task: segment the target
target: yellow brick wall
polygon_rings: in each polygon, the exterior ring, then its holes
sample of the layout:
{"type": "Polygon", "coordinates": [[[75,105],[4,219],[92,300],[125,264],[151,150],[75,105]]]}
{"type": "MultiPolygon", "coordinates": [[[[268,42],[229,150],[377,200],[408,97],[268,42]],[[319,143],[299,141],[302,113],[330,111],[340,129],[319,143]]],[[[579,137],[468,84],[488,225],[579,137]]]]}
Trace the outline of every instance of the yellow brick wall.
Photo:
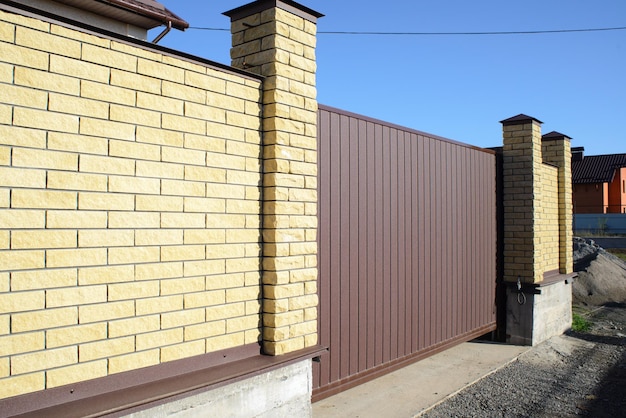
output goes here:
{"type": "Polygon", "coordinates": [[[553,271],[559,269],[559,254],[560,250],[559,241],[559,207],[558,184],[558,168],[547,165],[541,166],[541,181],[538,185],[540,189],[539,207],[537,212],[536,227],[538,238],[538,246],[537,269],[541,272],[553,271]]]}
{"type": "MultiPolygon", "coordinates": [[[[39,20],[0,11],[0,399],[259,341],[260,337],[261,173],[261,80],[210,66],[39,20]]],[[[315,191],[309,188],[302,196],[293,191],[289,198],[298,202],[297,214],[313,223],[315,191]]],[[[315,174],[314,152],[303,150],[293,176],[303,183],[315,174]]],[[[303,290],[307,267],[314,268],[313,260],[299,255],[284,262],[300,266],[298,284],[303,290]]],[[[313,305],[301,296],[315,293],[310,287],[296,294],[302,308],[313,305]]],[[[313,234],[292,218],[293,234],[313,234]]],[[[309,253],[295,246],[294,252],[309,253]]]]}

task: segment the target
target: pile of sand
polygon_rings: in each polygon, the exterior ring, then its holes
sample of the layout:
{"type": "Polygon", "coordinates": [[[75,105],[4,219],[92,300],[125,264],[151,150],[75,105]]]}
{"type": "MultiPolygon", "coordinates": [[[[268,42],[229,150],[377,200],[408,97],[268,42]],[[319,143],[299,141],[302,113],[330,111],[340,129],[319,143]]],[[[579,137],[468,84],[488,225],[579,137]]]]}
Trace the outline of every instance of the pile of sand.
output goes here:
{"type": "Polygon", "coordinates": [[[626,303],[626,263],[619,258],[607,252],[596,244],[593,240],[574,237],[574,259],[575,269],[578,273],[578,278],[573,281],[573,295],[574,303],[580,303],[586,305],[600,306],[609,303],[626,303]]]}

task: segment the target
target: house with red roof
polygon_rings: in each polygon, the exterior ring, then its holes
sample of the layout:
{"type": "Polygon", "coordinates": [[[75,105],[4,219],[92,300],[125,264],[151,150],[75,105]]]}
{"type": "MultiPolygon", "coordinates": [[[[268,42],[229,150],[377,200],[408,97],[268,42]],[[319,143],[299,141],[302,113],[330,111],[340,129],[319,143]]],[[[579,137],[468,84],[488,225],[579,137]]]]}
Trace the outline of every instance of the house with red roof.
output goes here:
{"type": "Polygon", "coordinates": [[[584,147],[572,148],[572,173],[574,214],[626,213],[626,154],[617,154],[584,156],[584,147]]]}

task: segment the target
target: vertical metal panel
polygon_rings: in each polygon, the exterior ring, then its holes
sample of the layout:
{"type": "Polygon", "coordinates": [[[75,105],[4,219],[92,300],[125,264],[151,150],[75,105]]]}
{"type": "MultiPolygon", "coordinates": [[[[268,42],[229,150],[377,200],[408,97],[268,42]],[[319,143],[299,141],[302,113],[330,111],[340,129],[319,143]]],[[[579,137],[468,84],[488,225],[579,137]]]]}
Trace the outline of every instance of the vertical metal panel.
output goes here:
{"type": "Polygon", "coordinates": [[[495,155],[487,151],[334,109],[319,106],[319,210],[319,342],[329,347],[330,353],[314,366],[314,399],[318,399],[445,348],[495,329],[494,297],[496,280],[495,171],[495,155]]]}

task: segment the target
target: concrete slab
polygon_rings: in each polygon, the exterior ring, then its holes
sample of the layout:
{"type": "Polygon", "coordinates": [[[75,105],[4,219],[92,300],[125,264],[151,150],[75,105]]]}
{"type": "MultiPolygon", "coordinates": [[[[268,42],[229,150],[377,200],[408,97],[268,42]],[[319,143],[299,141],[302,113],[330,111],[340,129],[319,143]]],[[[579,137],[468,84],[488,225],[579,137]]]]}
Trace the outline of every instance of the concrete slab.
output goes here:
{"type": "Polygon", "coordinates": [[[353,417],[366,418],[373,417],[399,418],[413,417],[437,404],[471,384],[518,358],[518,356],[532,347],[518,346],[485,342],[467,342],[401,369],[313,404],[313,418],[342,418],[353,417]]]}

